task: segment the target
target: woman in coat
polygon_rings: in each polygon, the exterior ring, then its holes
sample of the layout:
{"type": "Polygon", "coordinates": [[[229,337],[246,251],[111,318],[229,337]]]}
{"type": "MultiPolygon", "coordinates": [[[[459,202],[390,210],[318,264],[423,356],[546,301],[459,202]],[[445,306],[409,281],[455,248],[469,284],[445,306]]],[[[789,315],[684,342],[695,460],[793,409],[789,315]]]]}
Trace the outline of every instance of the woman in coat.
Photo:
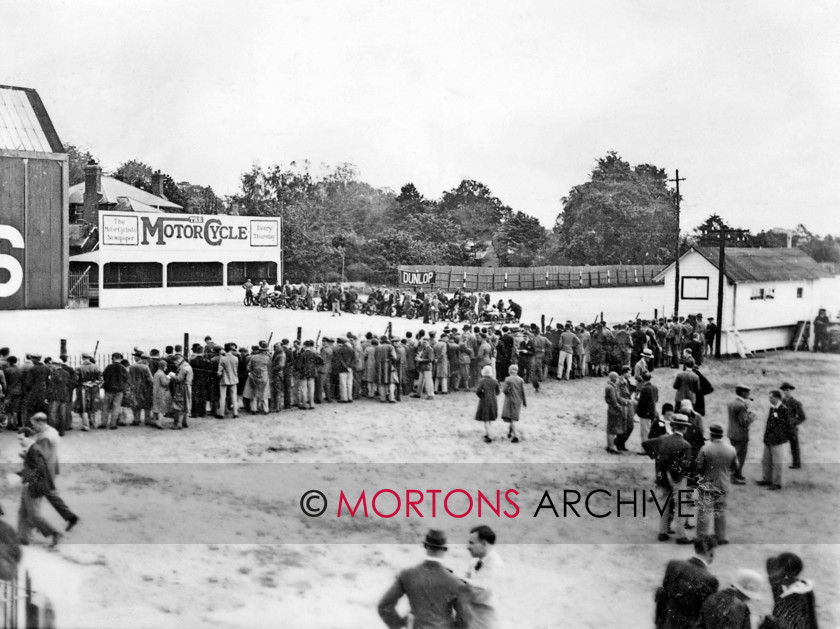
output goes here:
{"type": "Polygon", "coordinates": [[[476,388],[476,394],[479,398],[479,402],[475,418],[478,421],[484,422],[485,430],[484,440],[488,443],[493,442],[488,429],[491,421],[496,421],[498,413],[498,408],[496,396],[499,394],[499,385],[497,381],[493,376],[493,371],[492,367],[488,365],[483,368],[481,372],[481,378],[476,388]]]}
{"type": "Polygon", "coordinates": [[[509,368],[509,376],[505,379],[502,389],[505,397],[502,412],[502,420],[509,423],[509,431],[508,436],[514,444],[519,442],[515,426],[519,419],[521,407],[527,407],[525,392],[524,381],[518,374],[518,367],[512,364],[509,368]]]}
{"type": "Polygon", "coordinates": [[[616,448],[615,443],[617,436],[623,433],[625,425],[626,415],[625,407],[619,394],[619,375],[614,371],[609,373],[608,378],[609,378],[605,388],[605,401],[608,407],[607,424],[607,452],[614,454],[620,454],[620,451],[616,448]]]}

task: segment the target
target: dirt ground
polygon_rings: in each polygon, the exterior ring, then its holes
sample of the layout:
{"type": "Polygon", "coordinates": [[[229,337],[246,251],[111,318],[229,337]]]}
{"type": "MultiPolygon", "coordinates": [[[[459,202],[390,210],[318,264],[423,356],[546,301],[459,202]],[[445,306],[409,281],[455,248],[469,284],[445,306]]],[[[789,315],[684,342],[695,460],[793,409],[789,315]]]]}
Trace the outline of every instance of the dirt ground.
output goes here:
{"type": "MultiPolygon", "coordinates": [[[[545,489],[560,507],[563,489],[649,489],[653,462],[635,454],[613,457],[604,452],[604,378],[579,381],[546,383],[539,394],[530,394],[521,424],[524,441],[484,443],[473,416],[477,399],[469,392],[392,404],[366,401],[263,416],[242,415],[239,420],[196,419],[182,432],[128,426],[117,431],[71,432],[62,440],[60,492],[83,519],[56,550],[48,551],[40,537],[25,553],[36,587],[55,601],[60,627],[377,627],[376,603],[399,570],[422,560],[421,539],[430,526],[445,529],[451,541],[446,563],[458,574],[467,570],[467,532],[479,521],[496,529],[507,572],[498,600],[505,627],[651,627],[654,593],[669,559],[691,555],[686,547],[656,542],[656,517],[554,517],[544,510],[532,517],[545,489]],[[430,515],[424,502],[424,517],[335,518],[339,492],[371,494],[382,488],[485,491],[516,489],[519,517],[430,515]],[[302,492],[320,488],[331,503],[321,518],[305,518],[298,503],[302,492]]],[[[730,501],[729,546],[720,549],[712,568],[724,586],[739,568],[762,570],[767,557],[789,549],[802,555],[806,576],[814,580],[821,626],[840,627],[840,549],[837,531],[840,427],[835,419],[840,356],[772,353],[750,360],[709,361],[704,371],[717,390],[707,400],[707,422],[723,420],[736,383],[752,386],[759,414],[745,471],[749,479],[759,478],[767,392],[785,380],[794,381],[809,418],[801,429],[804,469],[786,472],[785,490],[770,493],[752,484],[734,488],[730,501]]],[[[161,347],[187,331],[197,340],[209,333],[217,340],[255,340],[274,329],[276,338],[293,335],[296,324],[325,333],[384,328],[386,319],[288,313],[226,307],[142,308],[82,315],[57,311],[46,333],[40,315],[14,319],[15,336],[2,340],[20,354],[57,333],[80,347],[105,336],[124,346],[161,347]]],[[[0,434],[0,452],[9,473],[20,466],[12,433],[0,434]]],[[[7,519],[15,522],[18,491],[7,479],[0,495],[7,519]]],[[[672,369],[659,369],[653,374],[662,400],[671,398],[672,369]]],[[[395,332],[420,328],[395,319],[395,332]]],[[[592,503],[603,510],[611,505],[600,497],[592,503]]],[[[46,505],[47,518],[58,524],[58,516],[46,505]]],[[[635,433],[628,447],[639,449],[635,433]]]]}

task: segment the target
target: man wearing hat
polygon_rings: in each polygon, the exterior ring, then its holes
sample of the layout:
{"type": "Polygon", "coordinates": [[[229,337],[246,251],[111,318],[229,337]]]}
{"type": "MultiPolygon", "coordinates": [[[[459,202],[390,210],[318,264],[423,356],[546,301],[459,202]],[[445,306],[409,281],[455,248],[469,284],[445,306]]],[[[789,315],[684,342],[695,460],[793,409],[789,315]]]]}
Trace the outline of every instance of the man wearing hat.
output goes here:
{"type": "Polygon", "coordinates": [[[423,563],[400,572],[394,583],[382,598],[378,606],[379,615],[390,629],[396,629],[406,626],[407,618],[400,616],[396,609],[397,604],[404,594],[408,598],[413,619],[412,629],[433,629],[470,626],[472,616],[469,605],[470,591],[468,586],[443,565],[442,560],[447,550],[445,534],[441,531],[432,529],[427,535],[424,544],[427,556],[423,563]]]}
{"type": "Polygon", "coordinates": [[[179,430],[183,428],[188,428],[188,419],[191,415],[192,399],[192,390],[194,378],[194,374],[191,366],[178,351],[178,345],[169,362],[172,367],[169,377],[172,381],[172,408],[175,420],[172,429],[179,430]]]}
{"type": "Polygon", "coordinates": [[[772,490],[782,490],[783,474],[783,456],[784,444],[788,443],[790,426],[787,408],[782,403],[782,395],[780,391],[774,390],[769,394],[770,408],[765,428],[765,432],[763,441],[765,446],[762,461],[763,478],[756,484],[766,486],[772,490]]]}
{"type": "Polygon", "coordinates": [[[95,413],[99,400],[99,392],[102,381],[102,375],[98,367],[95,363],[93,354],[82,353],[82,364],[77,369],[77,380],[78,384],[77,395],[79,402],[79,410],[82,421],[81,431],[88,431],[92,427],[97,428],[95,413]]]}
{"type": "Polygon", "coordinates": [[[727,435],[736,452],[738,459],[738,467],[732,479],[733,484],[745,484],[745,479],[742,472],[747,455],[748,449],[750,425],[755,421],[755,413],[749,408],[750,396],[750,388],[741,384],[735,387],[736,398],[728,404],[728,424],[727,435]]]}
{"type": "Polygon", "coordinates": [[[333,352],[332,363],[333,361],[333,370],[338,374],[339,388],[339,403],[351,403],[353,400],[352,390],[353,386],[353,373],[356,357],[353,348],[349,346],[345,337],[338,337],[337,340],[338,345],[333,352]]]}
{"type": "Polygon", "coordinates": [[[141,412],[144,416],[145,425],[152,425],[151,412],[153,404],[153,377],[148,362],[150,357],[135,347],[134,362],[128,369],[128,387],[132,392],[131,406],[133,414],[133,425],[141,425],[141,412]]]}
{"type": "Polygon", "coordinates": [[[121,353],[117,352],[111,355],[112,361],[103,372],[104,401],[100,429],[117,429],[121,413],[121,404],[128,380],[128,369],[121,364],[123,357],[121,353]]]}
{"type": "MultiPolygon", "coordinates": [[[[50,370],[50,375],[47,386],[47,399],[49,406],[49,424],[57,430],[56,435],[63,436],[69,423],[67,419],[69,414],[69,409],[72,398],[72,392],[75,386],[75,372],[64,362],[59,363],[53,363],[49,366],[50,370]]],[[[63,355],[61,360],[66,361],[67,357],[63,355]]]]}
{"type": "MultiPolygon", "coordinates": [[[[651,373],[647,371],[642,374],[641,386],[638,396],[638,402],[636,408],[636,414],[639,418],[640,428],[640,441],[643,442],[649,438],[650,429],[657,416],[658,403],[659,399],[657,387],[653,383],[651,373]]],[[[646,454],[643,450],[637,454],[646,454]]]]}
{"type": "Polygon", "coordinates": [[[685,534],[684,514],[679,512],[685,509],[685,501],[688,495],[687,482],[687,475],[692,466],[691,446],[684,438],[685,433],[690,424],[686,416],[678,413],[672,416],[671,425],[673,432],[659,437],[642,442],[642,448],[650,457],[656,459],[656,483],[660,496],[660,503],[664,507],[660,519],[658,541],[669,541],[669,525],[672,508],[674,511],[674,525],[677,537],[676,543],[681,544],[691,543],[685,534]]]}
{"type": "Polygon", "coordinates": [[[701,626],[705,629],[748,629],[752,626],[750,618],[751,614],[747,601],[752,600],[757,601],[762,599],[762,592],[767,588],[767,581],[757,572],[747,569],[741,569],[737,573],[731,586],[712,595],[704,602],[702,609],[702,621],[701,626]]]}
{"type": "Polygon", "coordinates": [[[646,373],[651,373],[650,365],[654,357],[653,353],[650,349],[646,348],[639,354],[639,359],[635,362],[633,374],[638,386],[641,386],[643,382],[642,376],[646,373]]]}
{"type": "Polygon", "coordinates": [[[806,416],[802,405],[790,392],[796,388],[791,384],[785,381],[780,388],[782,395],[783,404],[788,410],[790,430],[789,431],[789,436],[792,459],[792,464],[789,469],[797,469],[801,468],[801,464],[800,449],[798,437],[798,426],[806,420],[806,416]]]}
{"type": "Polygon", "coordinates": [[[257,349],[251,356],[247,366],[248,377],[242,397],[253,401],[253,405],[249,410],[253,413],[262,412],[267,415],[270,396],[271,359],[268,355],[268,341],[260,341],[257,349]]]}
{"type": "Polygon", "coordinates": [[[192,398],[191,417],[206,417],[210,368],[211,366],[210,359],[206,356],[202,345],[198,343],[194,343],[191,347],[191,354],[189,363],[193,370],[194,377],[192,391],[192,398]]]}
{"type": "Polygon", "coordinates": [[[696,462],[701,478],[698,488],[699,499],[697,532],[702,535],[708,530],[709,520],[713,515],[715,535],[719,545],[727,544],[726,521],[726,498],[731,488],[730,483],[731,474],[736,473],[739,467],[736,451],[733,446],[723,441],[723,427],[719,422],[713,422],[709,429],[711,440],[702,447],[697,456],[696,462]]]}
{"type": "Polygon", "coordinates": [[[24,424],[28,424],[27,420],[33,414],[38,411],[45,404],[47,396],[47,385],[51,371],[50,367],[41,362],[42,358],[41,354],[30,354],[31,365],[28,369],[24,368],[24,376],[23,383],[25,416],[21,418],[24,424]]]}
{"type": "Polygon", "coordinates": [[[229,396],[232,403],[232,410],[234,418],[238,417],[238,405],[237,392],[239,360],[233,343],[227,343],[224,347],[224,352],[220,359],[218,364],[217,373],[219,384],[219,402],[216,417],[220,419],[224,418],[226,414],[227,401],[229,396]]]}

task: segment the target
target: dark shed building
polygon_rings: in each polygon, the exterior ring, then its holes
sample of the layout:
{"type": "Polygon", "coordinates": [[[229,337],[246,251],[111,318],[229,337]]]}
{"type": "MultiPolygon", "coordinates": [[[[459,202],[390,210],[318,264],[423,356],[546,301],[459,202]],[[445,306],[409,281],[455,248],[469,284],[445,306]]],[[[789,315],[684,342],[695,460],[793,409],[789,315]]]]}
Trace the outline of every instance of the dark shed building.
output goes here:
{"type": "Polygon", "coordinates": [[[63,146],[37,92],[32,89],[0,85],[0,309],[47,308],[63,308],[67,305],[68,261],[68,159],[63,146]]]}

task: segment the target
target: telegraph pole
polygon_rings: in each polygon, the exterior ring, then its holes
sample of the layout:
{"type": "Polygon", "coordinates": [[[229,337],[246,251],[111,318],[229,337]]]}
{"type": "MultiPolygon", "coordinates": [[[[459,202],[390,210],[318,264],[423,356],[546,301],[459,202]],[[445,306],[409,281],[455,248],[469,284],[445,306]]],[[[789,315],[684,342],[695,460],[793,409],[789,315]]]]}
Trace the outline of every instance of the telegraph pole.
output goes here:
{"type": "Polygon", "coordinates": [[[717,229],[708,228],[703,230],[703,238],[708,239],[711,234],[717,235],[716,242],[712,239],[709,244],[718,244],[719,250],[719,262],[717,308],[717,330],[715,338],[715,358],[719,359],[721,355],[721,342],[723,330],[723,308],[725,273],[725,246],[727,239],[741,240],[748,230],[742,229],[736,229],[727,227],[720,221],[717,229]]]}
{"type": "Polygon", "coordinates": [[[680,268],[679,264],[680,252],[680,196],[679,183],[686,178],[680,178],[678,169],[677,168],[675,178],[667,180],[676,183],[676,225],[675,248],[674,254],[675,258],[675,276],[674,299],[674,318],[676,319],[679,313],[680,279],[680,268]]]}

